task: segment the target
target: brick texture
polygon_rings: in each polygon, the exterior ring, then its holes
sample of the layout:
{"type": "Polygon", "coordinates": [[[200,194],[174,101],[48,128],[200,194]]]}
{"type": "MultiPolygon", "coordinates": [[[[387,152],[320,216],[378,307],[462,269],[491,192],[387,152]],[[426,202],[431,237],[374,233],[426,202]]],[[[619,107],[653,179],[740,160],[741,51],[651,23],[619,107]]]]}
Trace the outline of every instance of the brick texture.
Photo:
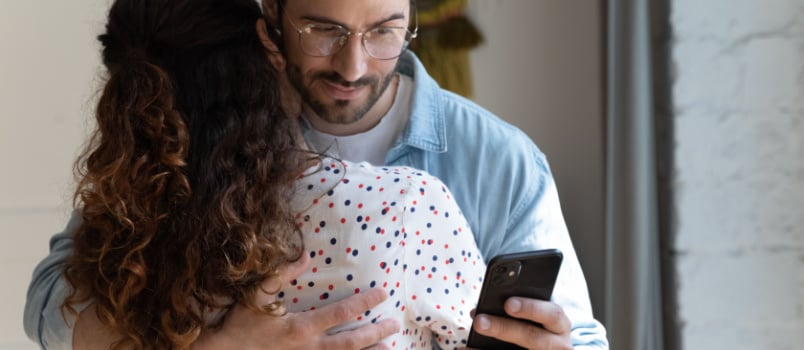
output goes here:
{"type": "Polygon", "coordinates": [[[673,48],[672,53],[675,138],[675,217],[679,315],[681,320],[683,349],[797,349],[804,343],[804,188],[804,18],[804,0],[673,0],[672,5],[673,48]]]}

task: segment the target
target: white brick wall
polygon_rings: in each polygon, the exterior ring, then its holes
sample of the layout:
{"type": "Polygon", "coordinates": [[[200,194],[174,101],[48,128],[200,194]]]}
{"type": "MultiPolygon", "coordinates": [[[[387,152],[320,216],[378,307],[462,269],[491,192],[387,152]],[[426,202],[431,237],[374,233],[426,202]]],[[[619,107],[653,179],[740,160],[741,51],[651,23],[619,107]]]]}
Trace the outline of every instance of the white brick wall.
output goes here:
{"type": "Polygon", "coordinates": [[[671,21],[674,31],[673,59],[675,74],[673,89],[675,113],[675,208],[679,298],[683,349],[798,349],[804,341],[804,0],[673,0],[671,21]]]}

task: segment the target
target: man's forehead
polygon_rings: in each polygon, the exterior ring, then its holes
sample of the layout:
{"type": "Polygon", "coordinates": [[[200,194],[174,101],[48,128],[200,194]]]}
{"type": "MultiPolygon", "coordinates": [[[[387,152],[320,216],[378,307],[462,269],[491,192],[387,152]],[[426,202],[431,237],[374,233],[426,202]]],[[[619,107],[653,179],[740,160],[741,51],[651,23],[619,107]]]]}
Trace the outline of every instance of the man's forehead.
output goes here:
{"type": "MultiPolygon", "coordinates": [[[[265,6],[277,4],[283,6],[288,3],[307,2],[309,3],[311,1],[305,1],[283,0],[257,0],[261,6],[265,6]]],[[[381,2],[386,2],[388,3],[397,2],[400,4],[410,4],[411,6],[417,1],[413,0],[381,0],[381,2]]],[[[344,6],[353,6],[357,4],[353,0],[348,1],[343,1],[339,2],[344,6]]],[[[330,0],[325,0],[325,3],[330,5],[338,1],[330,0]]],[[[315,5],[315,1],[313,1],[311,5],[315,5]]]]}

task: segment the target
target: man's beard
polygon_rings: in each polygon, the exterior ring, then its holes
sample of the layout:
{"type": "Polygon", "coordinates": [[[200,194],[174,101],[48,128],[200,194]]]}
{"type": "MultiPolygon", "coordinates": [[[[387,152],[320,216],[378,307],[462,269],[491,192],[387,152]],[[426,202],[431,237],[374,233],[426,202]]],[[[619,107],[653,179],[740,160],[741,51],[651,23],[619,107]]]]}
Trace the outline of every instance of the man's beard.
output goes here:
{"type": "Polygon", "coordinates": [[[345,81],[338,73],[333,71],[327,72],[322,71],[313,73],[310,84],[305,85],[303,73],[298,65],[290,64],[287,70],[289,80],[299,93],[304,103],[312,109],[320,119],[335,124],[350,124],[361,120],[376,103],[387,89],[393,80],[395,69],[383,77],[381,83],[377,77],[364,77],[352,82],[345,81]],[[368,87],[371,91],[365,103],[350,112],[347,108],[353,102],[349,100],[335,100],[334,106],[329,106],[314,97],[308,87],[317,80],[347,87],[368,87]]]}

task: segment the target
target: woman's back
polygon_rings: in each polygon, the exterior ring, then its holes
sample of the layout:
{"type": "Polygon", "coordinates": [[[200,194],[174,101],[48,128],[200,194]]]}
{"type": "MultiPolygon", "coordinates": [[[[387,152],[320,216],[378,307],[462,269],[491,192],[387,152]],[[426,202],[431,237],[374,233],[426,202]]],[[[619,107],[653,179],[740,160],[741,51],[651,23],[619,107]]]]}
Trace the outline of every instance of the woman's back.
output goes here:
{"type": "Polygon", "coordinates": [[[320,166],[310,170],[296,182],[292,205],[297,223],[303,234],[305,250],[312,258],[309,270],[278,294],[291,312],[310,310],[374,287],[384,288],[390,297],[383,304],[365,313],[353,322],[331,330],[335,332],[382,319],[397,318],[402,326],[402,331],[384,340],[391,348],[432,348],[432,334],[443,349],[463,346],[471,326],[470,310],[474,308],[478,298],[485,266],[468,225],[448,189],[435,177],[416,169],[393,167],[375,167],[365,163],[356,164],[324,158],[320,166]]]}

